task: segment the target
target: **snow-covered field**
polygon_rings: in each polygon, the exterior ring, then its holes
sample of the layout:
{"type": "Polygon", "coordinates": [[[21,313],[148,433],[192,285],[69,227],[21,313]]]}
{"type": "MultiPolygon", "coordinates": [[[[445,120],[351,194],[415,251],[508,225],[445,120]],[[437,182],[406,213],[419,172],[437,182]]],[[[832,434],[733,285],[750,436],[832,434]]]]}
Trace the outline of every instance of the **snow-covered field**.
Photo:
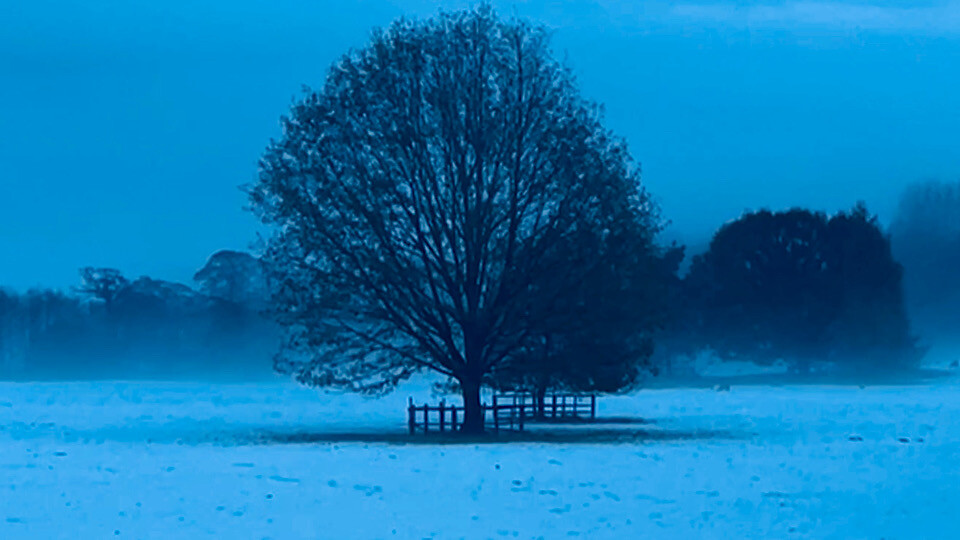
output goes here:
{"type": "Polygon", "coordinates": [[[404,439],[404,406],[407,396],[430,399],[424,386],[413,385],[381,400],[319,393],[287,383],[228,385],[173,383],[0,383],[0,538],[364,538],[744,538],[960,538],[960,381],[947,380],[934,385],[894,387],[736,387],[724,392],[702,389],[651,390],[599,401],[601,416],[651,419],[653,424],[624,422],[583,428],[583,440],[559,444],[551,441],[426,444],[423,438],[404,439]],[[598,435],[622,430],[623,439],[598,435]]]}

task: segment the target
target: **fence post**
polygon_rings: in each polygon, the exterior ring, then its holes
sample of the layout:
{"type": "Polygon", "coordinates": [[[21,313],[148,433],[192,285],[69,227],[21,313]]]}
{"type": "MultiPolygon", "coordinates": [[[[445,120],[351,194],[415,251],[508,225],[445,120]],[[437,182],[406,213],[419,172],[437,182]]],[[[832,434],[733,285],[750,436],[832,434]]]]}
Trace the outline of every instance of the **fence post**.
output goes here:
{"type": "Polygon", "coordinates": [[[557,413],[557,394],[553,394],[552,397],[552,416],[555,420],[556,419],[557,413]]]}
{"type": "Polygon", "coordinates": [[[522,404],[519,411],[519,431],[523,432],[524,428],[524,424],[525,410],[522,404]]]}
{"type": "Polygon", "coordinates": [[[441,399],[439,405],[439,429],[442,434],[444,432],[445,424],[445,404],[443,399],[441,399]]]}
{"type": "Polygon", "coordinates": [[[492,403],[494,427],[494,431],[497,435],[499,432],[499,416],[498,412],[497,397],[495,393],[492,398],[492,403]]]}
{"type": "Polygon", "coordinates": [[[567,395],[565,394],[561,396],[561,418],[565,418],[566,416],[566,407],[567,395]]]}
{"type": "Polygon", "coordinates": [[[429,418],[429,414],[430,408],[429,404],[425,404],[422,408],[424,415],[424,420],[423,425],[425,434],[428,433],[429,418]]]}
{"type": "Polygon", "coordinates": [[[415,428],[416,424],[415,417],[415,408],[412,397],[409,397],[408,404],[408,425],[409,431],[411,435],[415,433],[415,428]]]}
{"type": "Polygon", "coordinates": [[[591,394],[590,399],[590,415],[591,420],[595,420],[596,418],[596,396],[595,394],[591,394]]]}
{"type": "Polygon", "coordinates": [[[456,406],[452,406],[454,407],[451,407],[451,430],[453,431],[457,431],[457,410],[458,410],[456,406]]]}

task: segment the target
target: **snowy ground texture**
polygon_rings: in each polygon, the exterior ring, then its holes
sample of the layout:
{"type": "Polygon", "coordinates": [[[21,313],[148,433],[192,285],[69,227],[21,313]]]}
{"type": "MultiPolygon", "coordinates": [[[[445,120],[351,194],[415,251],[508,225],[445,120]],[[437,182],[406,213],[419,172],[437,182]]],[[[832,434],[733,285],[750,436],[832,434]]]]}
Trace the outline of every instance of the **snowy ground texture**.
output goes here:
{"type": "Polygon", "coordinates": [[[236,385],[169,383],[118,383],[0,384],[0,538],[536,538],[746,538],[960,538],[960,381],[948,379],[934,385],[865,387],[802,386],[651,390],[598,402],[601,416],[622,418],[624,423],[580,428],[570,437],[529,434],[526,442],[436,442],[404,436],[404,403],[408,395],[429,400],[429,391],[417,384],[381,400],[322,394],[287,383],[236,385]]]}

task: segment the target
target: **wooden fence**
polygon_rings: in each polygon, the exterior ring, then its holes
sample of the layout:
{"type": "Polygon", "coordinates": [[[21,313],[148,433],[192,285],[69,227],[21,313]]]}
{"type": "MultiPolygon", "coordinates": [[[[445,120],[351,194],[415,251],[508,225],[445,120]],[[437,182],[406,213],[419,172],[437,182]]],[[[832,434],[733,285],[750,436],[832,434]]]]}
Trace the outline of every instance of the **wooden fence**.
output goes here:
{"type": "Polygon", "coordinates": [[[524,412],[525,417],[532,421],[541,419],[554,420],[567,420],[571,419],[586,420],[596,420],[596,395],[566,394],[555,393],[546,395],[543,405],[543,411],[539,411],[539,404],[532,393],[512,393],[499,395],[501,402],[507,402],[524,412]]]}
{"type": "MultiPolygon", "coordinates": [[[[420,405],[415,405],[411,397],[408,406],[408,428],[411,434],[418,432],[428,433],[432,430],[436,432],[458,431],[462,428],[464,415],[464,407],[446,404],[444,400],[440,401],[439,405],[433,406],[428,404],[420,405]]],[[[525,421],[524,410],[515,406],[498,402],[498,397],[494,396],[491,404],[481,404],[481,414],[484,420],[485,427],[492,429],[495,434],[504,431],[523,432],[525,421]]]]}
{"type": "MultiPolygon", "coordinates": [[[[481,404],[481,413],[486,428],[491,428],[495,434],[504,431],[520,432],[524,430],[525,425],[540,418],[551,420],[594,420],[596,416],[596,395],[551,394],[545,399],[542,415],[538,415],[538,404],[534,396],[528,393],[493,395],[491,404],[481,404]]],[[[443,399],[435,407],[428,404],[416,405],[411,396],[408,403],[408,428],[410,433],[449,432],[459,431],[462,427],[464,415],[463,406],[447,405],[443,399]]]]}

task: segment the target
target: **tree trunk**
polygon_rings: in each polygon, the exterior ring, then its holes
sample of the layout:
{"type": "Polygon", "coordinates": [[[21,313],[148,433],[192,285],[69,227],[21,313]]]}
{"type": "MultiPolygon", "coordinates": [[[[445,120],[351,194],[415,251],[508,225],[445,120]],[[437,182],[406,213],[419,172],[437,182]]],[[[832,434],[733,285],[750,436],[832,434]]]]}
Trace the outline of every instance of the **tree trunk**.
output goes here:
{"type": "MultiPolygon", "coordinates": [[[[536,387],[537,415],[538,420],[543,420],[546,416],[545,405],[548,382],[550,380],[549,371],[541,374],[541,375],[536,383],[536,387]]],[[[551,337],[548,333],[544,339],[543,357],[541,363],[543,369],[548,369],[547,366],[550,366],[549,359],[551,344],[551,337]]]]}
{"type": "Polygon", "coordinates": [[[484,432],[484,415],[481,407],[480,392],[480,384],[475,382],[461,381],[460,385],[462,393],[464,408],[464,417],[461,429],[462,433],[469,434],[480,434],[484,432]]]}
{"type": "Polygon", "coordinates": [[[543,420],[546,415],[545,406],[546,396],[547,390],[546,385],[538,385],[536,389],[536,415],[539,420],[543,420]]]}

